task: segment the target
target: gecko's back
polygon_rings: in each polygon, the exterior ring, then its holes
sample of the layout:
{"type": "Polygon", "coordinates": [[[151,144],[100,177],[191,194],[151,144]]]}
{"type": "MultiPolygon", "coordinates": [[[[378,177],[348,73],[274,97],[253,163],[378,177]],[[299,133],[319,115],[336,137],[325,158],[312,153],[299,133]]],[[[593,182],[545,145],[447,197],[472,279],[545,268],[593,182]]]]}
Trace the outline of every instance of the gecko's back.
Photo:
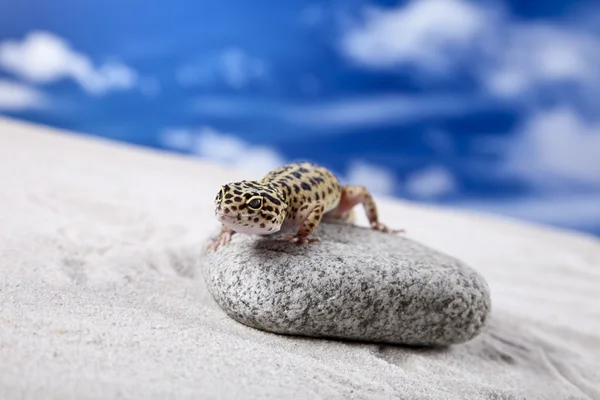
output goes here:
{"type": "Polygon", "coordinates": [[[322,202],[326,213],[338,206],[341,195],[341,185],[337,177],[327,169],[318,165],[306,162],[300,162],[287,165],[272,171],[265,176],[261,181],[262,183],[271,184],[277,187],[286,200],[288,206],[287,215],[287,219],[295,221],[300,211],[304,211],[317,202],[322,202]]]}

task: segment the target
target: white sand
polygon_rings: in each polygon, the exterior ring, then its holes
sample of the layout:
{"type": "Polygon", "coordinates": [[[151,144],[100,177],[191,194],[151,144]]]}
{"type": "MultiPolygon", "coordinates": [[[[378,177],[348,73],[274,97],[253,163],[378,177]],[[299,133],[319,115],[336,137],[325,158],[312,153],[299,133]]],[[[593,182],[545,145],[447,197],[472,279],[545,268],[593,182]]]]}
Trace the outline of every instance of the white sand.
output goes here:
{"type": "Polygon", "coordinates": [[[0,119],[0,399],[106,399],[113,398],[292,399],[390,398],[431,399],[525,398],[530,399],[600,399],[600,241],[593,238],[515,222],[390,201],[380,201],[383,220],[391,225],[407,228],[409,236],[468,262],[485,276],[492,290],[493,316],[489,330],[471,342],[445,350],[426,350],[278,336],[248,328],[228,318],[211,299],[195,266],[202,242],[217,225],[210,206],[220,183],[247,176],[207,163],[76,137],[42,127],[0,119]]]}

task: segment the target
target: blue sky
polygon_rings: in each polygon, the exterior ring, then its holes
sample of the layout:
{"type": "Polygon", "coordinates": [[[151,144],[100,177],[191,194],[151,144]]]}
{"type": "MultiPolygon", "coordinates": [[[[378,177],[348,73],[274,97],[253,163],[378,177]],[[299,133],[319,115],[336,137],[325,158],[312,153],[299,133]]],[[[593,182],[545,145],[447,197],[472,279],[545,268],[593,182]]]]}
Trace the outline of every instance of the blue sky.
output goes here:
{"type": "Polygon", "coordinates": [[[366,184],[376,193],[493,212],[600,234],[600,20],[600,6],[591,1],[483,1],[455,0],[310,2],[306,1],[139,2],[56,0],[48,4],[28,0],[0,3],[0,110],[2,114],[123,141],[244,166],[253,177],[281,163],[308,158],[334,169],[343,180],[366,184]]]}

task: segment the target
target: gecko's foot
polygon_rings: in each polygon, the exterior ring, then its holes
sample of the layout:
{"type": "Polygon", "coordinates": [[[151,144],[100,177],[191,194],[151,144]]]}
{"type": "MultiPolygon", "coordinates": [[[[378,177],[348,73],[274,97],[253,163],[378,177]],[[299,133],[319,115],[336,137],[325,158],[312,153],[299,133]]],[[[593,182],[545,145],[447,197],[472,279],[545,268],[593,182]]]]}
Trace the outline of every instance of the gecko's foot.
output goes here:
{"type": "Polygon", "coordinates": [[[212,242],[208,245],[206,249],[206,253],[209,253],[216,250],[218,247],[223,246],[230,242],[231,240],[232,234],[229,232],[222,232],[214,238],[213,238],[212,242]]]}
{"type": "Polygon", "coordinates": [[[374,230],[380,231],[386,233],[403,233],[407,232],[403,229],[392,229],[381,223],[375,221],[371,223],[371,228],[374,230]]]}
{"type": "Polygon", "coordinates": [[[300,244],[306,244],[320,242],[320,238],[314,237],[307,237],[296,235],[287,234],[286,236],[286,240],[291,243],[300,244]]]}

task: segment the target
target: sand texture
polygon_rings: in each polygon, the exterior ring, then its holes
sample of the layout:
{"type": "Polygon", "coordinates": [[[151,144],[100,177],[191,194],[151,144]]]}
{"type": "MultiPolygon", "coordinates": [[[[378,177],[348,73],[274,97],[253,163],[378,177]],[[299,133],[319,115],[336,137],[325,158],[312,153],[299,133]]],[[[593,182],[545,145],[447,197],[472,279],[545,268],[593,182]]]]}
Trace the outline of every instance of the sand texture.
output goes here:
{"type": "Polygon", "coordinates": [[[406,229],[410,238],[466,262],[486,279],[491,293],[492,312],[488,327],[472,341],[440,350],[285,336],[253,329],[230,318],[212,298],[199,271],[199,256],[207,236],[217,228],[211,205],[220,183],[252,177],[211,164],[74,136],[38,126],[0,119],[0,399],[437,399],[600,399],[600,241],[594,238],[506,220],[381,199],[379,205],[383,223],[406,229]]]}

